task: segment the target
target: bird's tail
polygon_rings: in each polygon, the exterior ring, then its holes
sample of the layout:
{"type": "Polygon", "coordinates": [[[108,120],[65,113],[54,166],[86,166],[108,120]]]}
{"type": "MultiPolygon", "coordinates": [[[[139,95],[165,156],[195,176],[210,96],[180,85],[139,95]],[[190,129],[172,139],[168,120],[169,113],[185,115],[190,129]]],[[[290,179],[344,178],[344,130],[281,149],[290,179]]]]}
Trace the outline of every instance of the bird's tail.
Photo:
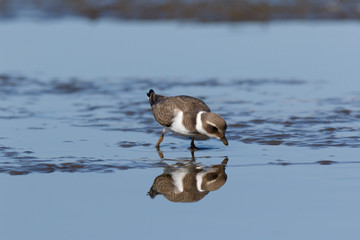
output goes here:
{"type": "Polygon", "coordinates": [[[150,89],[148,93],[147,92],[147,97],[148,95],[150,105],[153,106],[153,104],[155,104],[162,98],[164,98],[164,96],[158,95],[155,93],[153,89],[150,89]]]}
{"type": "Polygon", "coordinates": [[[147,92],[147,96],[150,98],[153,94],[155,94],[154,90],[152,89],[150,89],[148,93],[147,92]]]}

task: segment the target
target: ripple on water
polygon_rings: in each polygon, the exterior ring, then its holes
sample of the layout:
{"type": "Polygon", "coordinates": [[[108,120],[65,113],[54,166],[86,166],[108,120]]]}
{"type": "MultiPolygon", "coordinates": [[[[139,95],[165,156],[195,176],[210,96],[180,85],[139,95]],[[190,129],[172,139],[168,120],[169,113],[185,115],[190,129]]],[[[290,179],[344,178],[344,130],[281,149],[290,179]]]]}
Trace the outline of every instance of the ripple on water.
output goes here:
{"type": "MultiPolygon", "coordinates": [[[[226,81],[215,79],[184,81],[177,79],[170,80],[156,79],[108,79],[90,80],[74,78],[67,80],[48,80],[0,74],[0,90],[2,102],[0,109],[0,120],[3,126],[11,126],[12,121],[26,119],[27,126],[8,127],[5,135],[1,136],[3,146],[0,146],[0,155],[4,161],[0,163],[0,171],[12,174],[24,174],[32,172],[46,172],[65,171],[69,172],[108,171],[143,166],[154,166],[141,163],[108,164],[113,160],[106,159],[99,165],[93,164],[95,159],[87,158],[88,161],[82,162],[76,157],[66,162],[52,163],[56,160],[66,161],[60,157],[54,158],[38,155],[34,151],[13,147],[8,141],[9,137],[15,139],[27,130],[34,132],[39,131],[46,132],[55,127],[65,125],[74,129],[80,128],[93,129],[110,132],[137,133],[145,133],[157,138],[161,132],[161,126],[157,124],[153,117],[145,94],[150,88],[154,88],[162,95],[187,94],[203,98],[214,111],[225,117],[228,123],[228,140],[250,144],[257,144],[273,146],[280,145],[295,147],[326,148],[333,147],[346,147],[355,148],[360,147],[358,121],[360,117],[360,96],[355,95],[342,98],[317,98],[313,96],[304,97],[313,84],[302,80],[256,79],[238,79],[226,81]],[[49,120],[53,122],[52,127],[43,123],[49,120]],[[24,160],[28,161],[29,165],[24,164],[24,160]]],[[[120,140],[112,146],[123,148],[146,148],[154,144],[143,140],[120,140]]],[[[177,148],[171,143],[167,143],[171,150],[177,148]]]]}

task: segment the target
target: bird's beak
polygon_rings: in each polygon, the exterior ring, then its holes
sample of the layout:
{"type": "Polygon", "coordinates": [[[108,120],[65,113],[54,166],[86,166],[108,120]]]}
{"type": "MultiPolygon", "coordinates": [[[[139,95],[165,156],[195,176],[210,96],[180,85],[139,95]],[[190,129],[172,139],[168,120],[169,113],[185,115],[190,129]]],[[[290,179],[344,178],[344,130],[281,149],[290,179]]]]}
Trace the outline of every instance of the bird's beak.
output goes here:
{"type": "Polygon", "coordinates": [[[225,145],[227,146],[228,144],[228,142],[226,138],[224,137],[226,136],[224,136],[220,138],[221,140],[224,144],[225,145]]]}

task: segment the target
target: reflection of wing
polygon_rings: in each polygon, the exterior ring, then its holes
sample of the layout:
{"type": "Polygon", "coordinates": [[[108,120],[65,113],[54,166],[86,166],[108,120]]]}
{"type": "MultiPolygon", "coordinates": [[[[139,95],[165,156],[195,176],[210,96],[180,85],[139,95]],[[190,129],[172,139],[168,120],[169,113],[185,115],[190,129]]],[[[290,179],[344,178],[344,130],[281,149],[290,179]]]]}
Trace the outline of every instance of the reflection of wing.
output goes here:
{"type": "Polygon", "coordinates": [[[219,165],[213,165],[206,169],[200,169],[193,165],[189,166],[184,166],[180,168],[168,167],[164,168],[164,173],[155,178],[154,183],[148,193],[152,199],[157,195],[160,194],[164,195],[168,200],[175,202],[192,202],[199,201],[211,191],[217,190],[224,185],[227,179],[227,176],[225,172],[225,166],[228,162],[227,158],[219,165]]]}
{"type": "Polygon", "coordinates": [[[193,202],[198,201],[208,194],[208,191],[200,192],[196,190],[196,185],[192,184],[187,184],[188,181],[194,181],[194,179],[190,179],[187,174],[184,178],[184,188],[182,192],[178,192],[177,188],[173,182],[173,178],[168,174],[163,174],[155,178],[154,182],[148,194],[153,198],[157,195],[160,194],[164,195],[169,201],[176,202],[193,202]]]}
{"type": "Polygon", "coordinates": [[[162,194],[162,192],[166,192],[171,191],[174,187],[171,176],[167,174],[163,174],[157,177],[156,177],[152,186],[148,193],[152,199],[153,198],[158,194],[162,194]]]}

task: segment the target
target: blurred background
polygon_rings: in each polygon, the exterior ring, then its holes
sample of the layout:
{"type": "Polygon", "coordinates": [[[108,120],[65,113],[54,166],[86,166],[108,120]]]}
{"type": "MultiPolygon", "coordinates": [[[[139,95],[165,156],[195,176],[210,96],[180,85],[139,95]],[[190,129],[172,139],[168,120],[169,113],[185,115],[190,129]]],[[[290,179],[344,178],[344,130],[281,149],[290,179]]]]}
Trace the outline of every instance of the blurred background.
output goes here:
{"type": "Polygon", "coordinates": [[[350,60],[359,50],[352,45],[358,40],[357,25],[360,14],[360,2],[355,0],[324,0],[308,1],[286,0],[149,0],[104,0],[100,1],[84,0],[55,0],[51,1],[35,0],[0,0],[0,23],[1,45],[0,72],[7,74],[12,73],[27,74],[46,74],[50,77],[141,77],[218,78],[300,78],[307,80],[329,80],[334,77],[338,78],[353,71],[355,62],[350,60]]]}
{"type": "Polygon", "coordinates": [[[229,21],[265,21],[274,20],[307,19],[315,20],[324,19],[360,19],[360,10],[359,1],[355,0],[316,0],[312,1],[304,0],[196,0],[102,0],[98,1],[90,0],[55,0],[51,1],[41,0],[2,0],[0,11],[2,18],[12,18],[22,16],[30,16],[40,18],[57,18],[67,16],[79,16],[91,19],[95,19],[107,17],[117,19],[170,20],[168,19],[197,21],[206,22],[229,21]]]}

